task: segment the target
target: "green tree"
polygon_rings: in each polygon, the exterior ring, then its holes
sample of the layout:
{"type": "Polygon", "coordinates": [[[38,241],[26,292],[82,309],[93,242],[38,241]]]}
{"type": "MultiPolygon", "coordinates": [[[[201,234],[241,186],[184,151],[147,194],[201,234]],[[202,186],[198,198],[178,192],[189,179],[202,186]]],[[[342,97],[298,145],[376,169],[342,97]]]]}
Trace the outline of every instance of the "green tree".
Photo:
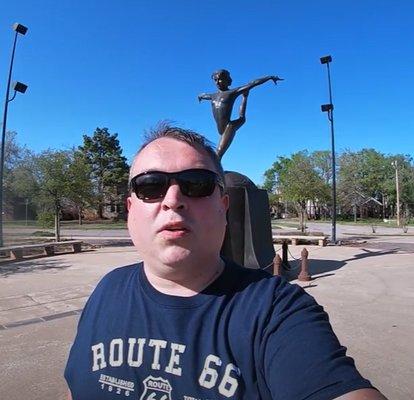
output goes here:
{"type": "Polygon", "coordinates": [[[82,213],[85,208],[92,205],[95,199],[94,195],[91,174],[92,176],[92,168],[80,151],[72,150],[70,154],[71,162],[68,170],[68,174],[70,182],[67,193],[68,199],[73,202],[77,210],[78,214],[79,225],[82,225],[82,213]]]}
{"type": "Polygon", "coordinates": [[[3,192],[5,209],[6,213],[13,214],[13,209],[18,205],[31,203],[37,191],[37,187],[33,172],[33,153],[24,146],[20,145],[17,140],[17,132],[6,132],[5,149],[4,171],[3,192]]]}
{"type": "Polygon", "coordinates": [[[264,173],[265,179],[264,188],[280,195],[283,200],[291,201],[295,203],[299,215],[300,223],[300,228],[303,233],[304,229],[306,210],[306,205],[308,201],[315,203],[320,202],[325,203],[329,198],[329,186],[318,173],[307,151],[302,151],[291,155],[291,158],[285,157],[279,157],[269,170],[264,173]]]}
{"type": "Polygon", "coordinates": [[[389,194],[390,182],[392,175],[392,166],[389,157],[373,149],[363,149],[357,152],[345,151],[338,160],[340,166],[338,180],[338,186],[339,200],[341,205],[344,210],[350,210],[352,207],[354,214],[354,219],[356,219],[357,208],[363,206],[371,197],[382,204],[382,217],[385,218],[387,199],[389,194]]]}
{"type": "Polygon", "coordinates": [[[362,176],[363,176],[361,167],[362,163],[360,154],[349,151],[345,151],[338,159],[339,168],[338,179],[338,200],[342,210],[346,212],[352,210],[354,214],[354,219],[356,222],[357,208],[361,206],[367,195],[362,181],[362,176]]]}
{"type": "Polygon", "coordinates": [[[56,241],[60,241],[60,216],[62,207],[64,200],[68,198],[70,194],[70,188],[72,184],[70,170],[72,162],[70,152],[66,151],[56,151],[48,149],[42,152],[35,158],[35,173],[37,184],[39,189],[38,200],[44,211],[53,211],[55,218],[55,237],[56,241]]]}
{"type": "Polygon", "coordinates": [[[386,183],[389,195],[389,200],[393,207],[394,214],[395,214],[397,198],[396,193],[396,185],[395,162],[398,169],[399,182],[400,202],[401,209],[404,219],[407,220],[414,214],[414,166],[412,157],[408,155],[397,154],[395,155],[391,155],[387,158],[390,165],[392,165],[392,170],[390,177],[386,183]]]}
{"type": "Polygon", "coordinates": [[[321,150],[323,151],[314,151],[310,156],[311,162],[315,171],[317,172],[319,176],[323,179],[326,184],[330,185],[332,182],[332,156],[330,151],[321,150]]]}
{"type": "Polygon", "coordinates": [[[107,128],[96,128],[92,137],[86,135],[82,136],[84,141],[83,146],[79,146],[79,150],[88,164],[90,165],[95,198],[97,202],[97,210],[99,218],[103,218],[103,212],[104,204],[110,203],[118,205],[122,204],[128,189],[128,166],[117,138],[118,134],[113,134],[109,133],[107,128]]]}

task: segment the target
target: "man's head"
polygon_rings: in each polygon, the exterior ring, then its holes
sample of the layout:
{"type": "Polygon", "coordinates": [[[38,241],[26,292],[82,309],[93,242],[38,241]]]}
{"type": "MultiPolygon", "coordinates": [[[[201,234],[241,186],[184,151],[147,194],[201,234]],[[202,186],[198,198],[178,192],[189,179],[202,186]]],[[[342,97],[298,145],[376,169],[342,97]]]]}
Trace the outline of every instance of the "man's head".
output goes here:
{"type": "Polygon", "coordinates": [[[200,263],[217,261],[224,236],[226,223],[226,212],[228,205],[228,197],[220,186],[224,179],[222,167],[214,150],[206,139],[197,133],[164,125],[150,133],[135,157],[131,167],[130,175],[134,189],[128,199],[128,226],[131,237],[141,256],[147,264],[175,267],[192,264],[196,267],[200,263]]]}
{"type": "Polygon", "coordinates": [[[204,150],[213,163],[216,171],[224,182],[224,171],[220,160],[211,143],[202,135],[196,132],[169,125],[165,123],[161,123],[155,128],[146,133],[144,142],[139,149],[136,154],[130,169],[129,180],[131,181],[134,175],[134,165],[137,158],[144,148],[154,141],[163,138],[169,138],[184,142],[195,148],[204,150]]]}
{"type": "Polygon", "coordinates": [[[216,86],[221,90],[227,90],[230,85],[231,87],[232,81],[229,70],[221,69],[216,71],[212,73],[212,78],[215,82],[216,86]]]}

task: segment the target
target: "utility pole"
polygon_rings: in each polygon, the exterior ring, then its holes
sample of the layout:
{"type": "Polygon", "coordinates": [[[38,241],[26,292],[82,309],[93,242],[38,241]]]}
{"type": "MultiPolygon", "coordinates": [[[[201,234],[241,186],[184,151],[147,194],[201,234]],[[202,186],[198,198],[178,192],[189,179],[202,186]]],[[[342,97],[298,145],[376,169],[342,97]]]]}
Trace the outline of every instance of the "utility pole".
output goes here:
{"type": "Polygon", "coordinates": [[[397,212],[397,226],[399,227],[401,226],[400,207],[400,198],[399,183],[398,164],[397,160],[396,160],[392,162],[392,164],[395,169],[396,190],[396,198],[397,206],[396,204],[397,212]]]}

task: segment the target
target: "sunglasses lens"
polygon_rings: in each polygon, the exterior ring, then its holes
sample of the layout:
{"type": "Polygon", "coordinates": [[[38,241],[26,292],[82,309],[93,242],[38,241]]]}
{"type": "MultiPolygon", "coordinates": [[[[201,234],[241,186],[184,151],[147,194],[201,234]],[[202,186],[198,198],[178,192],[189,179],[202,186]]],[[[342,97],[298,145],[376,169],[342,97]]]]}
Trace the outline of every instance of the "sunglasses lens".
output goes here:
{"type": "Polygon", "coordinates": [[[144,173],[133,178],[131,182],[132,188],[138,198],[142,200],[156,200],[164,197],[171,183],[171,179],[174,179],[178,184],[182,193],[186,196],[196,198],[209,196],[214,192],[216,185],[219,181],[217,174],[210,170],[198,169],[191,169],[173,173],[161,172],[157,171],[144,173]]]}
{"type": "Polygon", "coordinates": [[[180,173],[178,180],[181,190],[183,194],[189,197],[203,197],[210,196],[214,191],[216,183],[215,173],[211,171],[205,170],[188,170],[180,173]]]}
{"type": "Polygon", "coordinates": [[[154,172],[139,176],[133,181],[133,189],[137,197],[142,200],[153,200],[161,198],[164,196],[168,188],[168,178],[165,174],[159,173],[154,172]]]}

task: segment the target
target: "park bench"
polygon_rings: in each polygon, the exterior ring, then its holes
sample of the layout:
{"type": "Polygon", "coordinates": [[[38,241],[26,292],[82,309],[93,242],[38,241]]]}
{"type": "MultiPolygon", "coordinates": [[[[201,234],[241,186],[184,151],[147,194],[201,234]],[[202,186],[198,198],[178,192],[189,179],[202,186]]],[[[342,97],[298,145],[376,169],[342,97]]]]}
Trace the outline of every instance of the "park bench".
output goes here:
{"type": "Polygon", "coordinates": [[[74,253],[80,252],[81,250],[82,241],[72,240],[73,241],[50,242],[41,243],[35,244],[21,245],[17,245],[2,247],[0,249],[0,253],[6,254],[4,255],[14,260],[19,260],[23,259],[25,252],[35,249],[43,249],[43,255],[51,256],[55,254],[55,249],[59,247],[66,246],[71,246],[74,253]]]}
{"type": "Polygon", "coordinates": [[[305,235],[273,235],[273,243],[277,243],[286,241],[290,241],[292,245],[297,245],[299,241],[308,242],[318,242],[319,247],[320,246],[326,246],[327,240],[327,236],[305,235]]]}

